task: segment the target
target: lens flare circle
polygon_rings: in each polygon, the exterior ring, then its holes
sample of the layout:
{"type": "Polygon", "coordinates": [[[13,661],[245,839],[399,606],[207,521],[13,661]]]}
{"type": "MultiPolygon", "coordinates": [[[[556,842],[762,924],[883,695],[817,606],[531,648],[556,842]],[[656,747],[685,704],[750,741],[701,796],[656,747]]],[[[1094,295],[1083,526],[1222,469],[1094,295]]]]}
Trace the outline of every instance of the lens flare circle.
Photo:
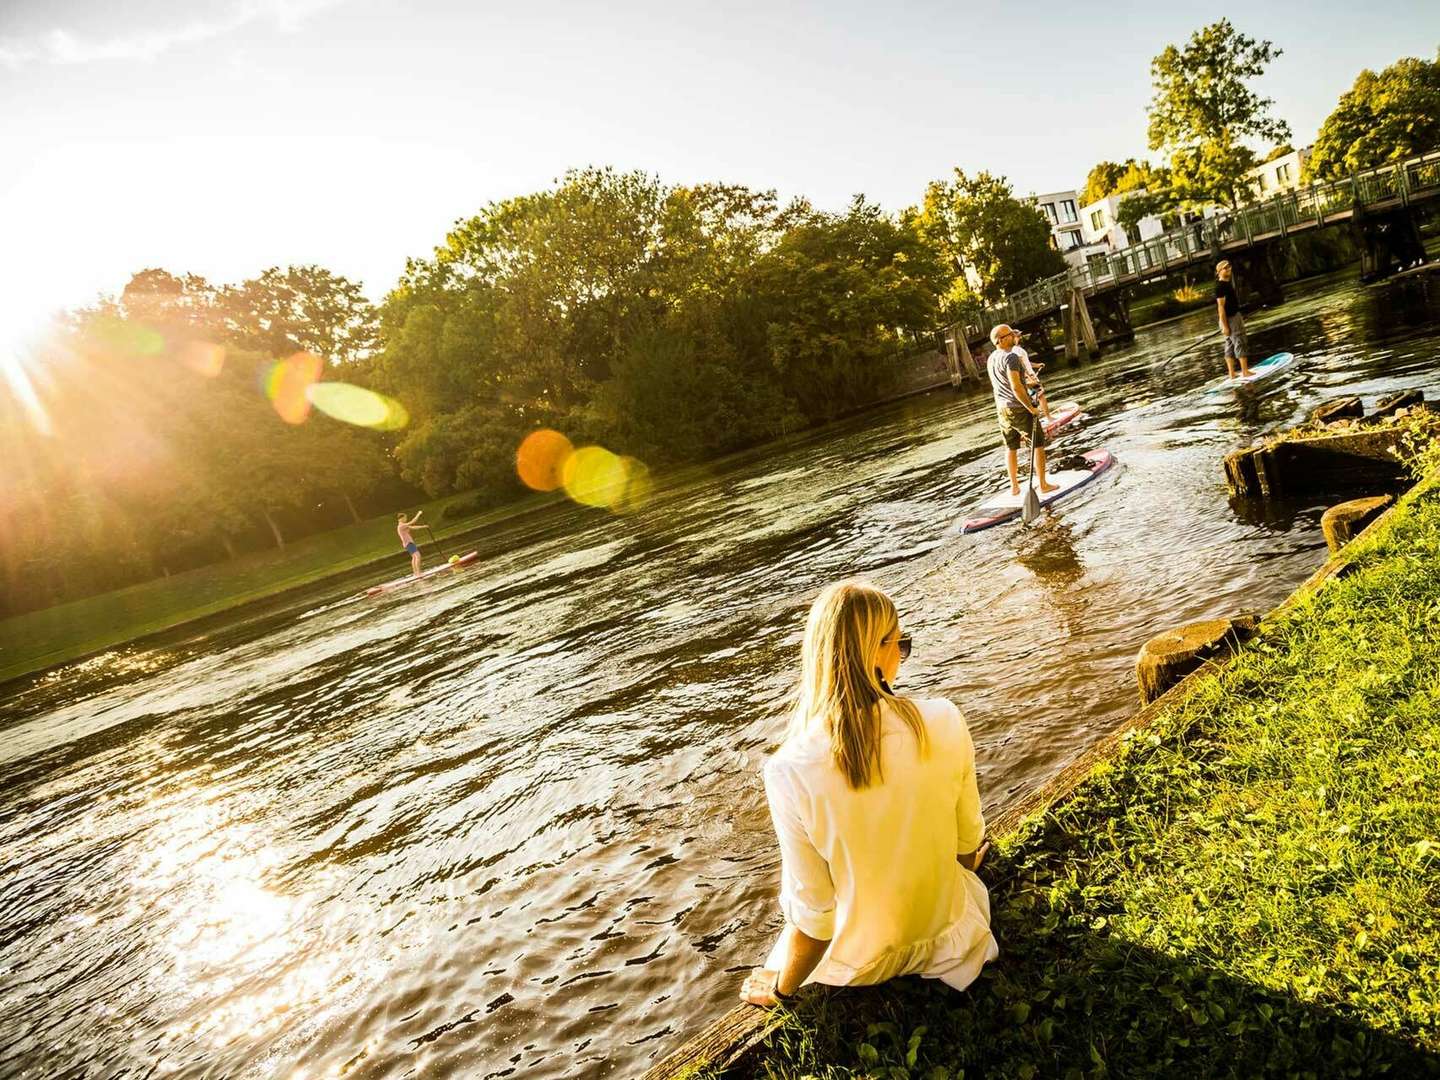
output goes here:
{"type": "Polygon", "coordinates": [[[622,456],[620,460],[625,470],[625,485],[621,499],[611,507],[618,512],[633,513],[643,508],[653,498],[654,486],[649,469],[644,463],[633,457],[622,456]]]}
{"type": "Polygon", "coordinates": [[[323,372],[324,362],[319,356],[306,352],[298,352],[264,369],[263,385],[264,392],[281,418],[292,425],[302,424],[307,418],[312,407],[307,393],[311,386],[319,381],[323,372]]]}
{"type": "Polygon", "coordinates": [[[193,371],[209,378],[216,378],[222,373],[226,354],[224,346],[204,341],[192,341],[184,344],[181,348],[179,354],[182,363],[193,371]]]}
{"type": "Polygon", "coordinates": [[[598,446],[586,446],[577,450],[566,459],[563,470],[563,481],[566,492],[575,502],[599,508],[612,508],[623,500],[626,488],[627,468],[621,458],[610,451],[598,446]]]}
{"type": "Polygon", "coordinates": [[[542,428],[532,432],[521,442],[516,455],[517,474],[525,485],[535,491],[554,491],[565,483],[565,471],[566,464],[575,451],[572,443],[565,435],[552,429],[542,428]]]}
{"type": "Polygon", "coordinates": [[[408,412],[400,402],[369,389],[342,382],[327,381],[313,383],[306,388],[305,395],[308,402],[327,416],[346,423],[376,430],[398,430],[408,424],[408,412]]]}

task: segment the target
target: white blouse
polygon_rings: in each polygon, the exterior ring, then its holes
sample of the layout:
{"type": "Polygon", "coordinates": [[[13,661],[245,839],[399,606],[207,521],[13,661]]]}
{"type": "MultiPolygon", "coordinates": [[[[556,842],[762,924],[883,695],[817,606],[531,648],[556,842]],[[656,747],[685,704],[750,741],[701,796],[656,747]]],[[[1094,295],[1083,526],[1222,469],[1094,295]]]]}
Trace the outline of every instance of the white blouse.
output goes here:
{"type": "MultiPolygon", "coordinates": [[[[873,984],[907,973],[939,978],[958,989],[967,986],[999,951],[989,926],[989,896],[979,877],[957,864],[956,855],[976,850],[984,835],[971,737],[957,707],[944,699],[916,700],[928,734],[928,752],[922,757],[910,728],[889,706],[882,709],[882,780],[862,790],[852,790],[832,759],[826,733],[817,725],[787,740],[763,768],[767,794],[782,855],[780,905],[788,922],[811,937],[831,942],[822,960],[807,981],[834,985],[873,984]]],[[[783,961],[779,940],[765,967],[777,970],[783,961]]]]}

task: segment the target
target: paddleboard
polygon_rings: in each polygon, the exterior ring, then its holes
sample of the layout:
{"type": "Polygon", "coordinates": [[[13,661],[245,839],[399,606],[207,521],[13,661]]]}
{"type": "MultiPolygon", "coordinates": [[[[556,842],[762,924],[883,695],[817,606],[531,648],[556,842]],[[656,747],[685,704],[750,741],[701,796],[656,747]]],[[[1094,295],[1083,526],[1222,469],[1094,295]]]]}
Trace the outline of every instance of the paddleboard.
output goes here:
{"type": "Polygon", "coordinates": [[[365,595],[372,596],[402,588],[447,572],[461,569],[469,566],[478,560],[478,551],[471,551],[460,557],[454,562],[448,562],[424,571],[418,575],[410,575],[374,586],[367,590],[365,595]]]}
{"type": "MultiPolygon", "coordinates": [[[[1082,488],[1107,470],[1115,461],[1108,451],[1102,449],[1086,452],[1083,457],[1088,467],[1050,474],[1047,479],[1059,489],[1039,497],[1041,506],[1048,506],[1082,488]]],[[[963,524],[961,533],[972,533],[1018,519],[1021,513],[1025,490],[1023,483],[1020,495],[1011,495],[1008,484],[1003,491],[980,505],[963,524]]]]}
{"type": "Polygon", "coordinates": [[[1044,429],[1048,438],[1077,419],[1081,414],[1081,407],[1076,401],[1063,401],[1050,405],[1051,417],[1044,421],[1044,429]]]}
{"type": "Polygon", "coordinates": [[[1207,392],[1213,393],[1248,384],[1265,378],[1290,365],[1296,359],[1292,353],[1282,352],[1250,366],[1250,373],[1249,377],[1225,378],[1207,388],[1207,392]]]}

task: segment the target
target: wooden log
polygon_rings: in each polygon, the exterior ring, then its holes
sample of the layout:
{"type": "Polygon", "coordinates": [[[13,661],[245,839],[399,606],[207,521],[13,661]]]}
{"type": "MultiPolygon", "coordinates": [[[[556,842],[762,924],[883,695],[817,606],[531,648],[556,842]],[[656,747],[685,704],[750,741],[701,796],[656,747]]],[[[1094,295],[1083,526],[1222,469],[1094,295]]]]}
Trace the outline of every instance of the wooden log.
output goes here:
{"type": "Polygon", "coordinates": [[[1424,404],[1424,394],[1422,390],[1412,388],[1381,397],[1377,402],[1374,410],[1370,417],[1371,422],[1392,416],[1401,410],[1424,404]]]}
{"type": "Polygon", "coordinates": [[[1313,423],[1326,424],[1345,419],[1361,418],[1364,414],[1363,404],[1358,396],[1349,396],[1327,402],[1312,410],[1310,418],[1313,423]]]}
{"type": "Polygon", "coordinates": [[[1338,552],[1386,509],[1393,500],[1390,494],[1350,500],[1331,507],[1324,512],[1321,522],[1322,529],[1329,551],[1333,554],[1338,552]]]}
{"type": "Polygon", "coordinates": [[[1248,448],[1225,455],[1224,466],[1228,489],[1232,495],[1242,497],[1256,497],[1260,495],[1260,484],[1256,469],[1256,449],[1248,448]]]}
{"type": "Polygon", "coordinates": [[[1141,649],[1136,659],[1136,675],[1142,704],[1149,704],[1208,661],[1226,656],[1254,633],[1259,621],[1256,616],[1247,614],[1229,618],[1212,619],[1189,623],[1151,638],[1141,649]]]}
{"type": "Polygon", "coordinates": [[[740,1004],[705,1026],[697,1035],[657,1062],[642,1074],[641,1080],[681,1080],[699,1075],[723,1075],[763,1039],[780,1020],[780,1011],[740,1004]]]}
{"type": "Polygon", "coordinates": [[[1394,453],[1401,433],[1394,429],[1379,430],[1280,441],[1267,448],[1265,465],[1272,478],[1269,494],[1299,495],[1336,493],[1348,491],[1367,492],[1383,491],[1403,485],[1407,473],[1394,453]]]}

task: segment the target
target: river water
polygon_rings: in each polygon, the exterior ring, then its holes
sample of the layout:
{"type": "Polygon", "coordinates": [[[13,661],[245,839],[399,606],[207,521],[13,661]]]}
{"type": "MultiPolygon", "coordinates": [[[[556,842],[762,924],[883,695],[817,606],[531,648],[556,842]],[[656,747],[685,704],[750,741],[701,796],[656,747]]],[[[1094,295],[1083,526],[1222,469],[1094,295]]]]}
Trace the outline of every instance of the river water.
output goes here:
{"type": "Polygon", "coordinates": [[[1416,386],[1438,392],[1440,279],[1364,288],[1339,280],[1292,290],[1287,305],[1251,318],[1256,356],[1289,348],[1300,363],[1249,393],[1196,393],[1220,366],[1213,347],[1153,369],[1213,323],[1208,312],[1148,332],[1100,361],[1051,372],[1051,399],[1080,398],[1092,416],[1066,445],[1110,448],[1119,466],[1037,524],[958,537],[954,522],[1000,482],[1003,461],[988,399],[942,393],[893,405],[695,476],[624,519],[570,507],[537,517],[521,538],[487,545],[482,569],[381,601],[341,603],[354,585],[265,619],[166,644],[119,650],[7,689],[0,713],[0,1073],[9,1077],[629,1076],[726,1006],[777,928],[776,855],[757,770],[781,731],[806,606],[824,582],[860,573],[892,593],[916,645],[896,688],[958,701],[976,737],[982,795],[990,809],[1052,775],[1134,708],[1133,655],[1151,634],[1183,620],[1274,606],[1323,560],[1318,505],[1230,506],[1219,459],[1330,396],[1416,386]]]}

